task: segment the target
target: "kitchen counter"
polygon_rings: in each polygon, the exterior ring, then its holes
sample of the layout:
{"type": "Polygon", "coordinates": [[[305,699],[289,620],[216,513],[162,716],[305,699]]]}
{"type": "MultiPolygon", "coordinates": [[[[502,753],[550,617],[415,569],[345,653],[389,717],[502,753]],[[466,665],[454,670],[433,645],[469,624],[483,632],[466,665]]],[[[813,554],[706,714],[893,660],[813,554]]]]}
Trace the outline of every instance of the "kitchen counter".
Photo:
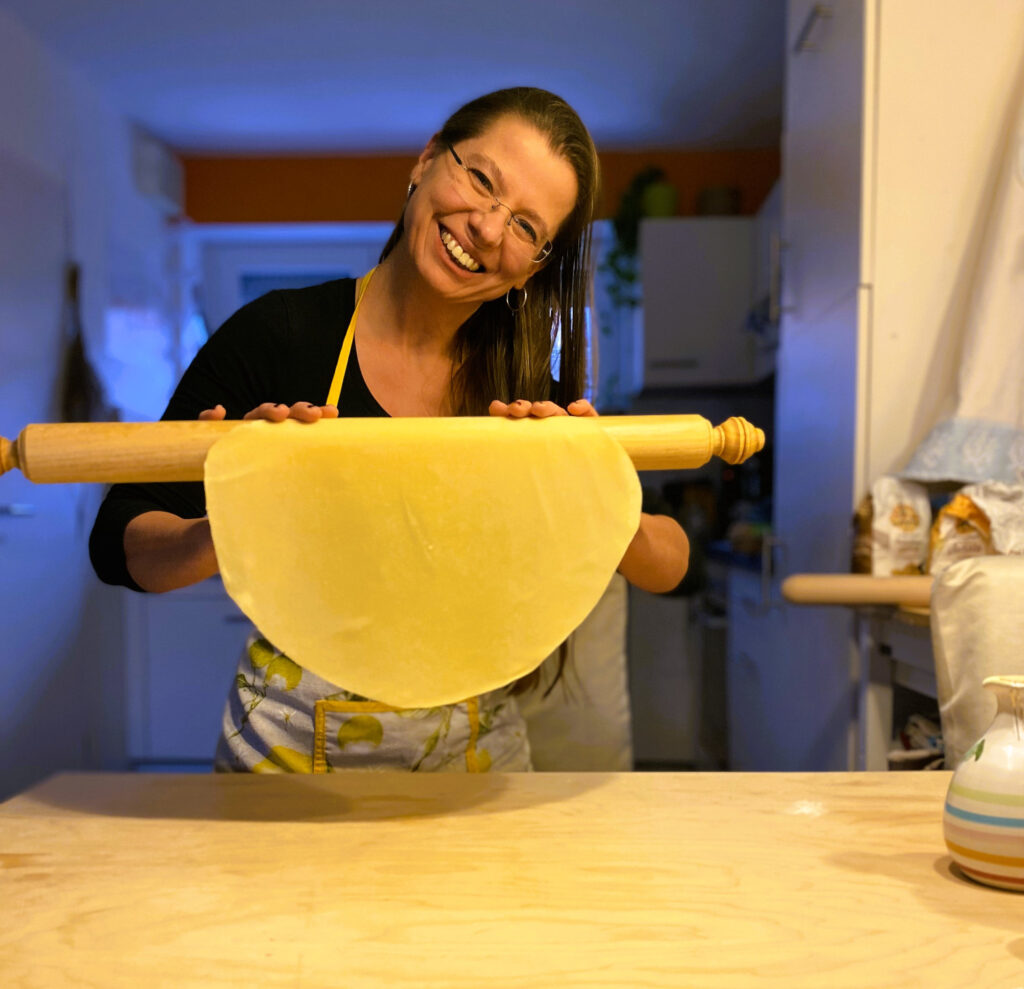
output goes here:
{"type": "Polygon", "coordinates": [[[316,776],[65,774],[0,805],[0,970],[4,986],[416,986],[560,987],[743,986],[1024,986],[1024,897],[976,885],[955,873],[942,841],[941,808],[950,773],[841,774],[621,774],[415,775],[357,773],[316,776]]]}

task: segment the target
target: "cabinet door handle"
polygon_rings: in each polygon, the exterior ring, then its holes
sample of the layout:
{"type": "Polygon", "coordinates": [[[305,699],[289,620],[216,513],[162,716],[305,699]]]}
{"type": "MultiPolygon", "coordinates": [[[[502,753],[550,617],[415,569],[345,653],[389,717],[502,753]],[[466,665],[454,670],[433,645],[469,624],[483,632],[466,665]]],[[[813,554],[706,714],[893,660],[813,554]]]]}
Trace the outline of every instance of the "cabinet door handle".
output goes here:
{"type": "Polygon", "coordinates": [[[761,571],[760,575],[761,597],[759,606],[761,613],[766,613],[779,606],[774,599],[773,587],[775,575],[781,568],[776,566],[776,549],[781,555],[784,551],[784,544],[778,537],[767,535],[763,537],[761,552],[761,571]]]}
{"type": "Polygon", "coordinates": [[[781,303],[783,271],[782,262],[782,254],[789,244],[777,233],[773,233],[770,238],[769,249],[769,322],[777,324],[782,313],[791,311],[791,307],[783,307],[781,303]]]}
{"type": "Polygon", "coordinates": [[[649,361],[648,364],[649,369],[684,369],[691,370],[699,368],[699,360],[695,358],[680,357],[671,359],[658,359],[649,361]]]}
{"type": "Polygon", "coordinates": [[[833,16],[833,10],[831,5],[822,3],[814,3],[797,37],[793,50],[796,55],[802,52],[817,50],[817,46],[811,42],[811,36],[816,25],[821,21],[829,19],[833,16]]]}

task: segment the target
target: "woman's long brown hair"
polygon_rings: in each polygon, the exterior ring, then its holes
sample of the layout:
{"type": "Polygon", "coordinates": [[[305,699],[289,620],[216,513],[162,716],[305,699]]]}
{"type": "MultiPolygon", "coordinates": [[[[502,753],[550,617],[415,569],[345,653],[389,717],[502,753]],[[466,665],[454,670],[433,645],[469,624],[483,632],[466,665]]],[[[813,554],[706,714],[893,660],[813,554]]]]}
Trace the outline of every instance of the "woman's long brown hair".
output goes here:
{"type": "MultiPolygon", "coordinates": [[[[578,190],[575,206],[554,236],[552,251],[528,281],[525,302],[513,313],[504,296],[482,304],[459,329],[453,344],[450,404],[455,415],[486,415],[491,400],[551,400],[563,406],[583,396],[586,383],[587,359],[585,316],[591,273],[591,227],[600,193],[600,166],[594,143],[578,115],[565,100],[545,90],[531,87],[516,87],[489,93],[466,104],[449,117],[436,138],[443,145],[455,144],[480,135],[498,119],[512,115],[532,125],[547,138],[550,149],[568,162],[575,172],[578,190]],[[560,339],[559,370],[557,378],[551,375],[551,356],[557,335],[560,339]]],[[[383,262],[404,234],[404,217],[400,217],[379,258],[383,262]]],[[[547,696],[562,676],[569,657],[569,642],[559,647],[557,673],[545,692],[547,696]]],[[[516,681],[510,690],[517,695],[540,683],[539,669],[516,681]]]]}

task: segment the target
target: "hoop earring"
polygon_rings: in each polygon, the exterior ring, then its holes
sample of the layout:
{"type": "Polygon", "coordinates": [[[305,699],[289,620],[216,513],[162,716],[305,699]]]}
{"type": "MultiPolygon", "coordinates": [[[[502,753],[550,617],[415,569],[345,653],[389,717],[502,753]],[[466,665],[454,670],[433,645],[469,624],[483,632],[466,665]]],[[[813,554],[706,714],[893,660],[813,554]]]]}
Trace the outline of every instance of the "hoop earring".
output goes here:
{"type": "Polygon", "coordinates": [[[514,313],[517,313],[522,310],[526,303],[528,296],[526,288],[525,287],[520,290],[522,293],[522,298],[518,307],[514,307],[511,305],[510,298],[511,289],[508,290],[506,294],[506,304],[510,311],[514,313]]]}

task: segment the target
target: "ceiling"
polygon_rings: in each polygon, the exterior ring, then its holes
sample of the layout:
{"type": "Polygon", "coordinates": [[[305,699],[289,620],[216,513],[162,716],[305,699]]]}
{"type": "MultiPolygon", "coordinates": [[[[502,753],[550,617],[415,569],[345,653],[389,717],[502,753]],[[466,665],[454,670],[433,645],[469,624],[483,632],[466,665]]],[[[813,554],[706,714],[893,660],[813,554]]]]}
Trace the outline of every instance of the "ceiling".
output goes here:
{"type": "Polygon", "coordinates": [[[285,152],[362,153],[418,151],[453,108],[478,94],[507,85],[536,84],[560,93],[575,106],[603,150],[770,147],[779,144],[782,112],[785,0],[283,0],[0,0],[33,34],[102,89],[122,112],[181,152],[285,152]]]}

